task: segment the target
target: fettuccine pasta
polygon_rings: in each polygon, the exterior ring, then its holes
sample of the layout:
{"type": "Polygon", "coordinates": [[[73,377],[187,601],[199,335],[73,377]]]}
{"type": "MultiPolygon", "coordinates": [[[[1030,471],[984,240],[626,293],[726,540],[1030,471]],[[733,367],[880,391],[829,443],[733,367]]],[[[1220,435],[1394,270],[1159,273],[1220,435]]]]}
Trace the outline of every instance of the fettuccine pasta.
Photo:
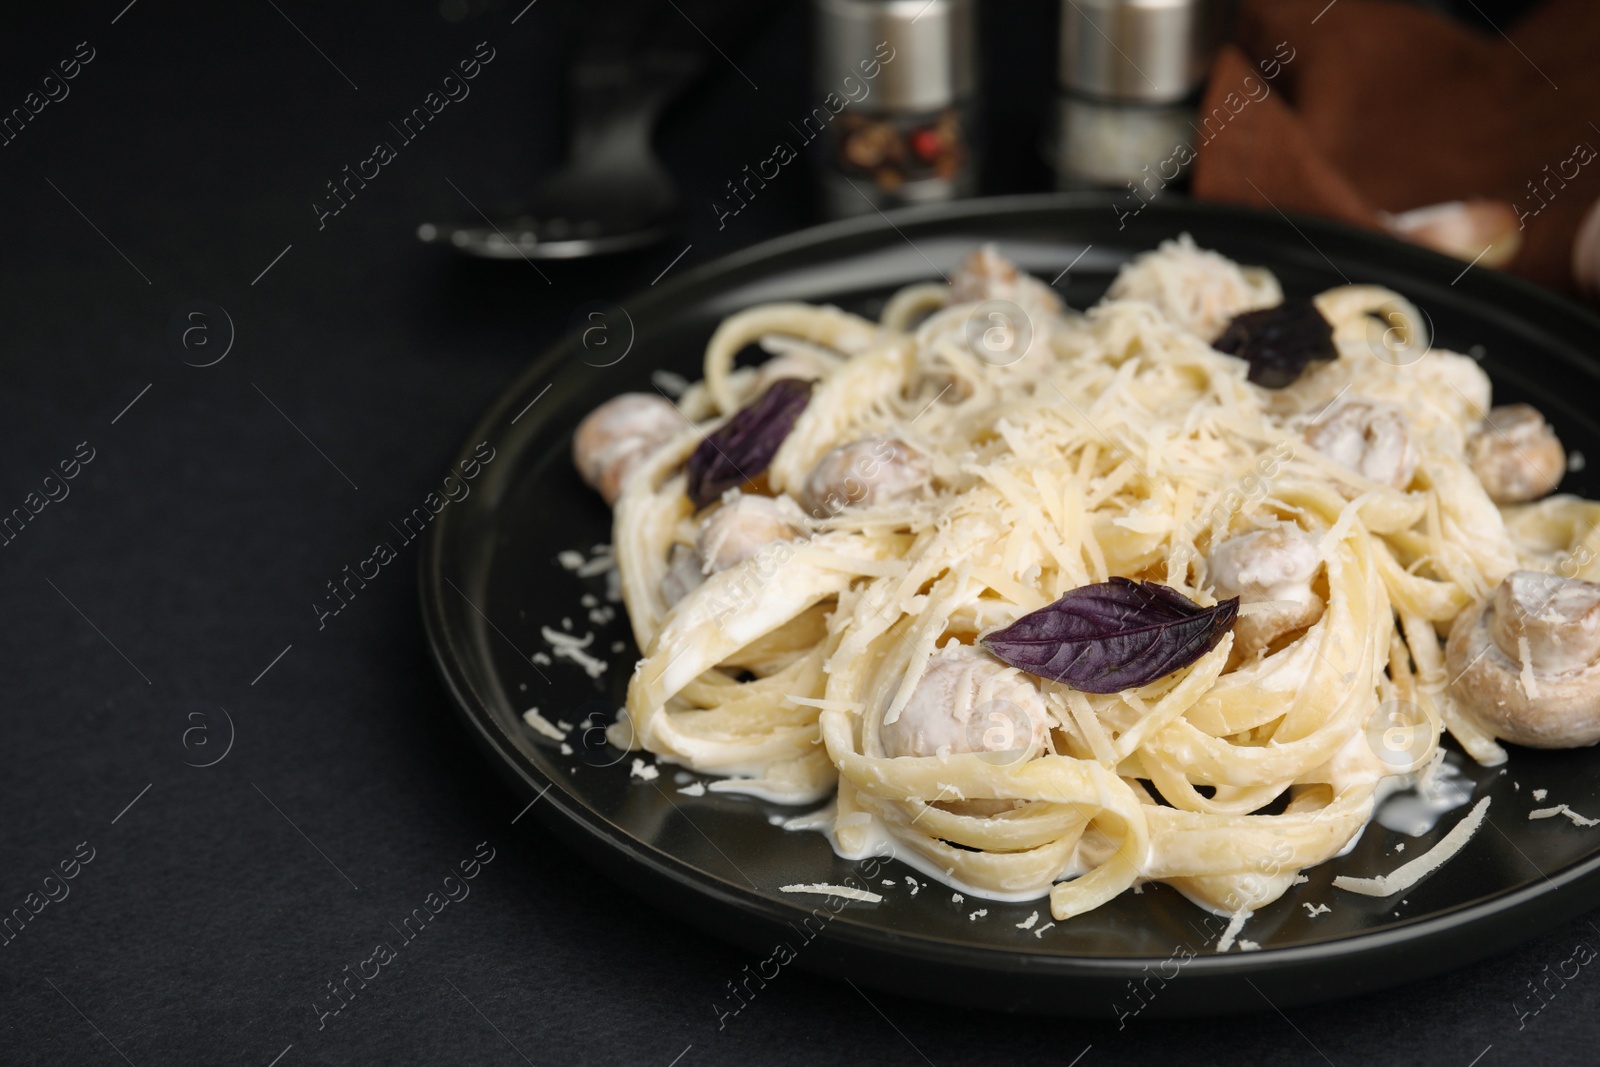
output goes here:
{"type": "MultiPolygon", "coordinates": [[[[1057,922],[1094,908],[1144,881],[1166,882],[1213,911],[1240,913],[1277,899],[1303,870],[1337,855],[1368,823],[1381,790],[1431,765],[1444,731],[1484,764],[1506,758],[1494,733],[1464,706],[1445,666],[1450,625],[1520,568],[1555,573],[1592,535],[1595,505],[1569,497],[1498,507],[1473,451],[1491,402],[1489,380],[1473,359],[1431,347],[1422,315],[1398,293],[1369,286],[1341,286],[1314,299],[1335,351],[1281,389],[1253,384],[1249,362],[1211,347],[1236,316],[1285,302],[1273,275],[1198,249],[1185,236],[1127,265],[1100,304],[1078,313],[990,250],[979,251],[950,283],[911,286],[889,300],[880,321],[809,304],[767,304],[730,316],[709,341],[701,379],[670,408],[648,396],[579,432],[578,461],[615,476],[614,553],[640,659],[611,740],[719,779],[710,787],[800,806],[831,802],[830,837],[841,856],[858,859],[885,842],[904,860],[966,892],[1005,901],[1047,896],[1057,922]],[[1075,590],[1123,578],[1167,586],[1203,611],[1238,596],[1232,629],[1180,670],[1106,694],[1007,665],[983,642],[1075,590]],[[727,434],[781,436],[757,473],[742,452],[708,457],[738,470],[737,483],[698,505],[707,435],[725,427],[723,450],[746,447],[727,434]],[[814,382],[785,433],[740,412],[779,402],[774,383],[814,382]],[[760,366],[736,365],[751,344],[771,354],[760,366]]],[[[1578,578],[1600,569],[1585,553],[1578,578]]]]}

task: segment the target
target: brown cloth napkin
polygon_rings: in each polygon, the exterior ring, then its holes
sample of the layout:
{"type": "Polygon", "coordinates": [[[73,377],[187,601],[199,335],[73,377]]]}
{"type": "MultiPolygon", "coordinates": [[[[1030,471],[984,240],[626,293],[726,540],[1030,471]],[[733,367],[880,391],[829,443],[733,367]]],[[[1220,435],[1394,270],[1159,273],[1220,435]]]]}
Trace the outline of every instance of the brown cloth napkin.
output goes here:
{"type": "Polygon", "coordinates": [[[1583,218],[1600,191],[1600,4],[1593,0],[1550,0],[1502,36],[1485,22],[1481,31],[1412,5],[1379,0],[1244,0],[1234,39],[1217,57],[1201,109],[1192,189],[1199,198],[1323,215],[1374,229],[1383,229],[1382,216],[1445,201],[1494,198],[1513,204],[1522,228],[1522,246],[1505,269],[1565,293],[1573,293],[1573,242],[1583,218]]]}

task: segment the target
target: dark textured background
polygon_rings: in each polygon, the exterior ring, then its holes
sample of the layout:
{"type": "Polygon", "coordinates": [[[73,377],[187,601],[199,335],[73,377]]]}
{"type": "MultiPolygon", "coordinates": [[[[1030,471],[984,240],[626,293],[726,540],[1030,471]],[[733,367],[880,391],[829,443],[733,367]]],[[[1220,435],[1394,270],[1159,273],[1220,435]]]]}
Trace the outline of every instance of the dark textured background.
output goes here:
{"type": "MultiPolygon", "coordinates": [[[[461,264],[412,238],[418,221],[470,214],[450,182],[482,205],[514,194],[561,157],[562,63],[581,4],[541,0],[511,25],[522,3],[348,3],[335,13],[302,0],[202,5],[95,0],[0,22],[0,109],[10,109],[82,40],[97,56],[0,156],[6,224],[0,246],[0,512],[16,506],[85,440],[96,457],[1,553],[0,910],[19,906],[84,841],[95,858],[0,954],[0,1062],[65,1064],[560,1063],[1073,1063],[1428,1063],[1592,1062],[1600,981],[1588,968],[1519,1028],[1515,1001],[1583,939],[1600,946],[1600,928],[1582,919],[1509,955],[1424,984],[1337,1005],[1214,1021],[1101,1024],[981,1015],[874,996],[788,969],[720,1032],[712,1006],[751,957],[690,932],[587,867],[534,822],[471,749],[433,674],[417,617],[413,545],[321,632],[309,604],[432,488],[475,416],[585,301],[625,297],[692,243],[678,269],[812,221],[807,175],[792,167],[720,233],[709,204],[723,180],[768,151],[774,130],[808,107],[805,9],[785,4],[712,66],[664,123],[659,149],[684,191],[687,232],[670,244],[613,262],[546,266],[461,264]],[[310,203],[482,39],[499,53],[471,87],[320,233],[310,203]],[[312,1005],[485,840],[495,859],[393,964],[320,1032],[312,1005]],[[225,307],[237,330],[229,357],[208,369],[185,366],[168,338],[168,318],[195,298],[225,307]]],[[[1052,75],[1049,2],[989,3],[991,192],[1045,187],[1035,145],[1052,75]]],[[[1497,19],[1520,5],[1479,4],[1497,19]]]]}

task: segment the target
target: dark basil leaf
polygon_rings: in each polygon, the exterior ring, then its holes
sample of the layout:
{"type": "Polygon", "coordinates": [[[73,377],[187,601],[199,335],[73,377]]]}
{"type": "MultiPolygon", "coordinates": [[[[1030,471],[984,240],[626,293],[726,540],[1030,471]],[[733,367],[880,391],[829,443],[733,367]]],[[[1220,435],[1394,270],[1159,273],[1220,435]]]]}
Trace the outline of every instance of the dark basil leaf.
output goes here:
{"type": "Polygon", "coordinates": [[[761,396],[739,411],[701,442],[687,462],[688,494],[697,507],[704,507],[728,489],[752,480],[764,472],[809,401],[812,384],[803,380],[786,378],[775,381],[761,396]]]}
{"type": "Polygon", "coordinates": [[[1297,380],[1310,362],[1337,358],[1332,328],[1310,300],[1286,300],[1278,306],[1244,313],[1235,317],[1212,345],[1215,350],[1247,360],[1250,365],[1248,380],[1267,388],[1284,388],[1297,380]]]}
{"type": "Polygon", "coordinates": [[[1062,683],[1080,691],[1104,694],[1142,686],[1191,664],[1211,650],[1232,627],[1240,604],[1237,596],[1204,608],[1168,586],[1115,576],[1108,581],[1074,589],[1049,606],[1025,615],[1009,626],[982,639],[982,644],[1001,661],[1028,673],[1062,683]]]}

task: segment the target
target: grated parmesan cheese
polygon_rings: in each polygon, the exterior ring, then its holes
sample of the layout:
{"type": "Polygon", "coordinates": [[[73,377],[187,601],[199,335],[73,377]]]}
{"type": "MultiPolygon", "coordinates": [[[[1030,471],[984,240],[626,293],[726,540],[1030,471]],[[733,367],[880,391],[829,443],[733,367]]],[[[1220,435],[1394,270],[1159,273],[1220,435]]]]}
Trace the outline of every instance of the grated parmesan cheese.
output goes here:
{"type": "Polygon", "coordinates": [[[563,633],[544,625],[540,630],[555,656],[569,659],[585,670],[591,678],[598,678],[608,669],[608,664],[584,651],[594,640],[594,634],[590,632],[580,639],[572,635],[563,633]]]}
{"type": "Polygon", "coordinates": [[[1337,877],[1332,881],[1335,887],[1368,896],[1381,897],[1392,896],[1417,884],[1453,857],[1473,835],[1483,820],[1491,799],[1485,796],[1431,849],[1386,875],[1370,878],[1337,877]]]}
{"type": "Polygon", "coordinates": [[[1574,825],[1588,827],[1600,825],[1600,820],[1592,819],[1585,817],[1571,809],[1564,803],[1551,808],[1539,809],[1530,812],[1528,818],[1532,820],[1549,818],[1559,815],[1565,815],[1574,825]]]}
{"type": "Polygon", "coordinates": [[[1039,919],[1039,912],[1033,911],[1027,919],[1020,923],[1015,924],[1016,928],[1024,930],[1029,930],[1033,928],[1039,919]]]}
{"type": "Polygon", "coordinates": [[[644,781],[651,781],[659,777],[659,771],[653,764],[649,764],[639,757],[632,760],[630,776],[638,778],[644,781]]]}
{"type": "Polygon", "coordinates": [[[1532,667],[1529,641],[1526,635],[1518,636],[1518,651],[1521,668],[1519,678],[1524,692],[1529,699],[1539,699],[1540,693],[1532,667]]]}
{"type": "Polygon", "coordinates": [[[583,553],[570,549],[564,550],[557,554],[557,560],[564,569],[574,572],[578,577],[590,577],[614,570],[615,562],[611,544],[600,544],[593,546],[591,557],[586,559],[583,553]]]}
{"type": "Polygon", "coordinates": [[[968,915],[969,921],[975,921],[981,917],[985,917],[988,913],[987,909],[979,909],[968,915]]]}
{"type": "Polygon", "coordinates": [[[813,883],[811,884],[796,884],[779,887],[781,892],[790,893],[809,893],[871,903],[879,903],[884,899],[879,893],[823,883],[813,883]]]}
{"type": "Polygon", "coordinates": [[[651,382],[661,391],[674,399],[681,397],[690,387],[689,381],[681,375],[664,369],[657,369],[651,372],[651,382]]]}
{"type": "Polygon", "coordinates": [[[588,561],[577,568],[575,573],[580,577],[590,577],[614,571],[615,567],[615,561],[611,554],[609,545],[595,546],[596,555],[588,561]]]}
{"type": "Polygon", "coordinates": [[[703,796],[707,793],[703,782],[696,781],[688,785],[680,788],[676,791],[682,795],[693,796],[703,796]]]}
{"type": "Polygon", "coordinates": [[[1325,904],[1320,904],[1304,903],[1301,905],[1307,909],[1309,917],[1314,918],[1319,915],[1329,913],[1332,909],[1325,904]]]}
{"type": "Polygon", "coordinates": [[[544,736],[553,740],[560,741],[564,740],[567,731],[562,730],[541,715],[537,707],[532,707],[525,711],[522,716],[525,723],[544,736]]]}
{"type": "Polygon", "coordinates": [[[1233,913],[1227,926],[1219,939],[1216,950],[1219,954],[1228,952],[1233,946],[1235,939],[1246,922],[1253,916],[1253,912],[1247,909],[1242,909],[1233,913]]]}

